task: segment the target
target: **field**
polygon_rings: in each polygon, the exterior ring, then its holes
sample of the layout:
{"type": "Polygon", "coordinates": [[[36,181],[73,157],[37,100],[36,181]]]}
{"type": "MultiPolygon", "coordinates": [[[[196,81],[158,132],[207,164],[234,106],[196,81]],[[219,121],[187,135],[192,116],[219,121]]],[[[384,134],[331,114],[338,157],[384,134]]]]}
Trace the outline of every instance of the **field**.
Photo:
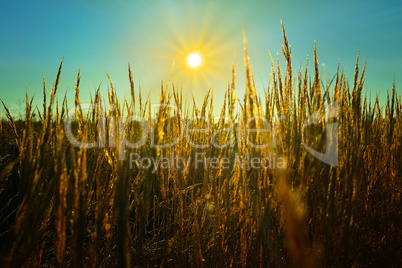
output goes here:
{"type": "Polygon", "coordinates": [[[0,239],[2,267],[54,266],[59,267],[277,267],[292,266],[301,267],[400,266],[401,238],[402,114],[402,100],[394,85],[383,107],[378,98],[373,103],[364,93],[365,66],[361,67],[357,58],[354,76],[350,82],[340,67],[332,80],[322,81],[316,49],[314,55],[314,69],[303,68],[293,69],[287,37],[283,29],[284,44],[281,50],[287,66],[282,66],[273,58],[269,84],[261,95],[257,92],[245,42],[246,94],[242,97],[236,95],[236,71],[234,67],[222,107],[213,107],[213,90],[209,90],[201,106],[185,104],[180,87],[170,82],[161,84],[158,112],[153,113],[150,101],[141,95],[141,88],[134,85],[130,64],[128,79],[132,97],[121,101],[110,77],[107,96],[101,95],[101,85],[93,94],[92,109],[80,109],[80,76],[78,72],[75,90],[75,112],[68,109],[71,105],[58,89],[62,63],[51,91],[43,87],[43,107],[36,107],[27,94],[24,120],[15,120],[4,102],[5,117],[0,126],[0,239]],[[338,158],[322,161],[305,150],[305,144],[320,152],[331,150],[338,158]],[[326,106],[336,108],[333,116],[324,116],[326,106]],[[328,139],[329,125],[336,130],[336,139],[328,139]],[[320,116],[309,126],[303,124],[317,112],[320,116]],[[94,148],[79,148],[76,144],[95,142],[94,148]],[[185,137],[172,146],[161,146],[171,143],[185,131],[185,137]],[[130,146],[136,142],[140,142],[145,137],[141,146],[130,146]],[[276,132],[263,132],[266,126],[276,132]],[[76,145],[71,142],[71,134],[75,137],[76,145]],[[159,166],[151,164],[158,160],[159,166]]]}

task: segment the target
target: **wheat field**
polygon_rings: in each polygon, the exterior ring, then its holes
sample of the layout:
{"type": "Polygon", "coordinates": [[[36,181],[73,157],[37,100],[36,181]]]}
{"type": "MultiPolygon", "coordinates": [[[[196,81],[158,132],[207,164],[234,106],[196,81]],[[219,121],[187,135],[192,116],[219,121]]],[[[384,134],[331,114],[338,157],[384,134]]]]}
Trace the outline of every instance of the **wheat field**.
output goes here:
{"type": "Polygon", "coordinates": [[[291,266],[302,267],[399,266],[401,253],[401,201],[400,196],[402,169],[402,99],[394,84],[383,108],[378,97],[373,103],[364,92],[365,68],[360,66],[358,57],[350,87],[345,71],[339,67],[332,80],[325,81],[321,78],[316,48],[314,48],[314,69],[309,70],[308,65],[294,69],[287,37],[284,28],[282,53],[287,65],[281,67],[278,60],[271,58],[272,67],[269,82],[262,95],[257,91],[245,41],[246,88],[244,96],[237,96],[236,71],[233,65],[231,81],[226,88],[223,107],[213,107],[213,89],[209,90],[199,108],[192,99],[190,106],[183,100],[181,88],[170,82],[161,83],[158,111],[153,114],[151,101],[141,95],[141,88],[135,85],[129,63],[127,80],[132,97],[121,101],[110,77],[106,95],[102,95],[102,86],[93,92],[91,103],[93,109],[70,109],[84,105],[80,100],[80,72],[77,76],[74,102],[69,102],[58,88],[63,62],[61,62],[55,82],[50,91],[43,86],[43,105],[36,106],[27,94],[24,120],[15,120],[4,102],[5,119],[0,124],[0,238],[2,267],[278,267],[291,266]],[[328,148],[326,125],[338,123],[338,157],[336,166],[327,165],[305,150],[303,141],[322,153],[328,148]],[[266,158],[269,154],[282,157],[286,163],[282,168],[257,168],[244,162],[254,158],[266,158]],[[181,167],[159,168],[144,168],[150,161],[135,162],[130,156],[152,159],[181,159],[181,167]],[[266,125],[275,131],[275,147],[268,133],[257,131],[246,136],[242,131],[221,131],[214,137],[216,143],[223,146],[210,146],[211,134],[225,128],[241,130],[247,125],[261,131],[266,125]],[[336,102],[340,110],[335,118],[320,117],[311,127],[303,128],[304,122],[318,110],[325,115],[325,107],[336,102]],[[94,148],[79,148],[66,139],[66,121],[71,123],[73,136],[80,142],[99,142],[94,148]],[[154,135],[154,140],[145,139],[142,146],[131,148],[122,143],[122,137],[138,143],[146,129],[154,135]],[[187,128],[206,129],[208,121],[210,131],[192,132],[172,146],[152,146],[170,143],[187,128]],[[212,162],[212,158],[234,160],[225,166],[218,162],[212,162]],[[250,141],[254,144],[270,143],[269,147],[250,146],[250,141]],[[189,161],[201,156],[209,163],[189,161]],[[145,118],[123,122],[117,118],[145,118]],[[180,115],[169,110],[172,105],[180,110],[180,115]],[[205,146],[196,149],[188,141],[205,146]],[[235,165],[235,160],[246,165],[235,165]]]}

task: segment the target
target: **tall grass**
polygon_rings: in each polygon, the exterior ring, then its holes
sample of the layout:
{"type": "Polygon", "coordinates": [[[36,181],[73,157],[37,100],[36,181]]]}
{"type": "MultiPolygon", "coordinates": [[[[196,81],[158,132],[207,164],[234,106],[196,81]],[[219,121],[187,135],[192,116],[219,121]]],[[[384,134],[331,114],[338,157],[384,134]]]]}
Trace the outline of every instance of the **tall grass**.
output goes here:
{"type": "MultiPolygon", "coordinates": [[[[365,66],[361,69],[357,58],[352,88],[349,88],[345,71],[339,68],[333,79],[325,82],[321,79],[317,51],[315,47],[313,78],[309,78],[308,66],[293,70],[289,41],[283,28],[284,43],[282,51],[287,66],[282,67],[271,58],[272,66],[270,81],[262,96],[257,92],[245,40],[246,89],[243,99],[236,97],[236,71],[234,65],[218,120],[214,120],[213,91],[209,90],[200,109],[195,104],[189,108],[183,103],[182,90],[170,82],[161,84],[159,104],[173,105],[183,112],[181,117],[163,105],[153,117],[149,98],[144,100],[135,87],[130,64],[128,68],[131,98],[120,102],[110,76],[106,103],[99,86],[90,102],[97,108],[87,111],[77,109],[73,119],[74,134],[78,140],[110,145],[104,148],[80,149],[69,143],[64,132],[64,123],[71,113],[66,95],[59,106],[57,91],[62,68],[62,61],[49,97],[43,80],[43,109],[34,106],[26,94],[25,121],[16,122],[3,102],[8,122],[1,123],[0,184],[1,261],[4,267],[39,266],[139,267],[164,266],[228,267],[311,266],[396,265],[400,264],[400,196],[402,169],[402,134],[401,95],[396,92],[395,82],[383,110],[377,97],[373,104],[363,93],[365,66]],[[275,144],[260,149],[249,146],[247,139],[255,144],[271,143],[271,136],[261,131],[244,136],[244,132],[223,132],[216,137],[219,144],[231,143],[222,149],[212,146],[196,149],[183,138],[174,146],[167,148],[154,147],[148,139],[143,147],[125,150],[126,160],[118,160],[123,148],[119,138],[124,136],[133,142],[141,139],[140,122],[120,122],[118,116],[133,116],[135,112],[147,119],[145,123],[155,134],[155,144],[166,144],[174,140],[188,124],[195,129],[206,128],[206,120],[189,120],[199,116],[207,118],[213,131],[225,128],[243,129],[247,126],[261,130],[267,121],[271,130],[275,130],[275,144]],[[231,164],[229,169],[213,168],[209,165],[196,168],[194,161],[185,169],[151,169],[129,168],[128,153],[156,158],[178,156],[194,158],[198,152],[211,156],[247,159],[247,155],[261,158],[273,153],[286,159],[286,169],[254,169],[231,164]],[[302,139],[303,133],[310,146],[320,151],[325,151],[327,123],[339,123],[339,166],[332,167],[316,159],[303,148],[302,139]],[[335,102],[339,104],[339,116],[333,120],[322,116],[320,121],[302,132],[303,122],[316,111],[324,112],[325,106],[335,102]],[[33,112],[37,112],[40,122],[33,122],[33,112]],[[105,140],[98,130],[105,125],[105,140]]],[[[191,142],[206,145],[211,139],[211,132],[190,133],[191,142]]],[[[77,73],[74,106],[80,107],[80,72],[77,73]]]]}

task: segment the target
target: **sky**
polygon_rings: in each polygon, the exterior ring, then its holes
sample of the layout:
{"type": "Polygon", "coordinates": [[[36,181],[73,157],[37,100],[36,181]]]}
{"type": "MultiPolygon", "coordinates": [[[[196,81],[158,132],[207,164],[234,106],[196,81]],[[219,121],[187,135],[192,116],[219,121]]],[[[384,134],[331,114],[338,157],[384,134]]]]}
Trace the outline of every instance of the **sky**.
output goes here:
{"type": "Polygon", "coordinates": [[[305,66],[307,54],[312,68],[314,44],[316,40],[318,57],[324,79],[334,75],[339,61],[346,70],[351,84],[357,55],[360,50],[361,68],[367,58],[365,90],[373,99],[377,93],[382,101],[386,98],[387,90],[391,90],[394,74],[397,92],[401,93],[402,71],[402,1],[343,0],[333,1],[256,1],[218,0],[194,1],[153,0],[143,1],[2,1],[0,3],[0,97],[16,114],[24,105],[26,90],[40,108],[42,101],[42,75],[45,75],[48,93],[56,76],[60,61],[64,58],[58,97],[61,102],[66,91],[70,106],[73,102],[75,80],[79,69],[81,70],[81,102],[89,102],[91,93],[102,83],[101,92],[107,98],[107,72],[112,79],[120,98],[129,97],[128,60],[131,65],[137,93],[140,83],[144,97],[149,96],[152,102],[157,102],[161,81],[167,82],[168,78],[182,88],[184,96],[190,104],[193,96],[199,106],[210,86],[214,87],[214,101],[217,108],[222,104],[226,86],[231,77],[231,67],[234,59],[237,75],[237,95],[241,100],[244,93],[245,81],[243,39],[243,28],[247,37],[250,60],[252,65],[258,92],[263,93],[263,84],[267,86],[271,67],[269,53],[275,56],[279,51],[282,64],[281,46],[283,42],[281,20],[284,24],[291,47],[293,67],[305,66]],[[204,64],[197,70],[189,69],[185,62],[186,55],[196,50],[202,54],[204,64]]]}

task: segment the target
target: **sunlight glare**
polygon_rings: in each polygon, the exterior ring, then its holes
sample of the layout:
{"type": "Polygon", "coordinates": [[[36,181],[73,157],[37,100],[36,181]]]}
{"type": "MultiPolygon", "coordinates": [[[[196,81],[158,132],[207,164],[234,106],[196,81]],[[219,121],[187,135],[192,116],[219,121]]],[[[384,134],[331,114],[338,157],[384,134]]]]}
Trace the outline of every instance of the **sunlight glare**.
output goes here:
{"type": "Polygon", "coordinates": [[[202,58],[200,54],[196,52],[195,53],[191,53],[187,58],[187,64],[192,68],[196,68],[200,67],[200,66],[202,62],[202,58]]]}

